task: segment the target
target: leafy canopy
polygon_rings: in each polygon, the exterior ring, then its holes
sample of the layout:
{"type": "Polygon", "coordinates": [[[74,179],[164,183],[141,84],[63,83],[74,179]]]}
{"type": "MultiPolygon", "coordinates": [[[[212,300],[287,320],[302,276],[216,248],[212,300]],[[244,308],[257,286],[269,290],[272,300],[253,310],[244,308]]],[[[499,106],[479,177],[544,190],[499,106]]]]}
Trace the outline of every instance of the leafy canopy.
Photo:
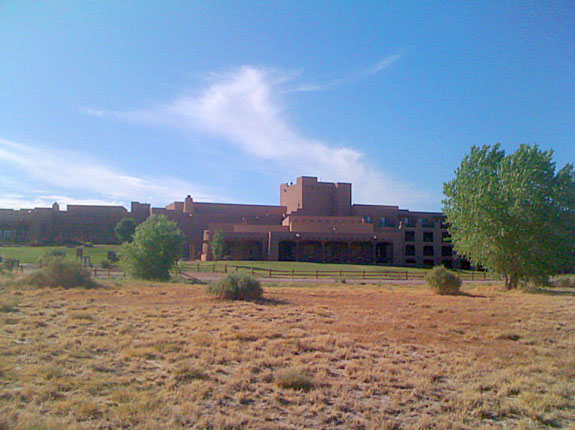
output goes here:
{"type": "Polygon", "coordinates": [[[177,262],[181,252],[184,239],[175,222],[169,221],[165,215],[153,215],[135,229],[133,242],[122,244],[122,264],[127,272],[136,278],[152,280],[168,280],[170,276],[170,271],[177,262]]]}
{"type": "Polygon", "coordinates": [[[515,153],[506,155],[499,144],[493,146],[473,147],[456,171],[454,179],[444,184],[444,209],[456,251],[476,265],[480,265],[503,276],[507,288],[515,288],[520,281],[540,282],[574,264],[575,236],[575,173],[572,164],[568,164],[556,173],[556,166],[552,159],[552,151],[542,151],[535,145],[522,145],[515,153]]]}
{"type": "Polygon", "coordinates": [[[116,236],[120,242],[120,243],[129,242],[133,241],[133,236],[135,232],[135,221],[131,218],[122,218],[115,227],[115,232],[116,236]]]}

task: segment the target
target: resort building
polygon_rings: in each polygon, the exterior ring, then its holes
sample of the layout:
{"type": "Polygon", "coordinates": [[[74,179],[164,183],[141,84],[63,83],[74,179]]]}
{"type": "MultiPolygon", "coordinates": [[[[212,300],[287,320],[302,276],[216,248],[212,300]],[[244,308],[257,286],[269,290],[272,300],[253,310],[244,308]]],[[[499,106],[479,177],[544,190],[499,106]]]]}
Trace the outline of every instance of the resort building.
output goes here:
{"type": "Polygon", "coordinates": [[[154,208],[147,204],[133,202],[130,211],[118,206],[91,206],[69,205],[67,211],[61,211],[56,203],[50,208],[39,208],[28,210],[0,210],[0,242],[27,243],[71,243],[76,242],[115,243],[114,227],[123,217],[131,217],[139,224],[153,214],[162,214],[174,221],[187,238],[185,252],[186,258],[210,261],[213,257],[209,246],[216,231],[222,230],[227,250],[224,258],[232,260],[305,261],[339,263],[376,264],[423,267],[441,264],[455,268],[468,268],[467,262],[456,257],[446,228],[444,214],[436,212],[413,212],[394,206],[352,204],[351,184],[319,182],[316,177],[299,177],[295,183],[280,185],[280,206],[229,204],[196,202],[188,195],[183,202],[174,202],[163,208],[154,208]]]}

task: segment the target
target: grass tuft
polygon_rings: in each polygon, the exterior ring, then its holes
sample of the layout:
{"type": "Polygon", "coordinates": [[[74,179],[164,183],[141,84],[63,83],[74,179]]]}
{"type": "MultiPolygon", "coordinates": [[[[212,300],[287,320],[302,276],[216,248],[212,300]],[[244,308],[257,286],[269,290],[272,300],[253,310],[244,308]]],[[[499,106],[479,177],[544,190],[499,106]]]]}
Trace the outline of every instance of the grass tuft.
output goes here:
{"type": "Polygon", "coordinates": [[[276,375],[275,380],[275,384],[281,388],[290,389],[301,391],[309,391],[316,387],[312,377],[304,370],[299,368],[292,368],[280,372],[276,375]]]}
{"type": "Polygon", "coordinates": [[[261,299],[263,295],[263,290],[259,281],[246,274],[240,273],[232,273],[221,279],[208,285],[207,289],[208,293],[216,296],[221,299],[228,300],[243,300],[248,301],[261,299]]]}

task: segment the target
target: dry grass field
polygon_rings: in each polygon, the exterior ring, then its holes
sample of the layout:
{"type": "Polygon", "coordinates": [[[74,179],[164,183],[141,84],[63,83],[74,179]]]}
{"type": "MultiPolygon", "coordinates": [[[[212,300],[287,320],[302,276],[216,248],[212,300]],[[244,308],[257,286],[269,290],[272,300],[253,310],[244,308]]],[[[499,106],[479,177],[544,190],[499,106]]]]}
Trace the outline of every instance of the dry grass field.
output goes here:
{"type": "Polygon", "coordinates": [[[4,285],[0,292],[0,429],[412,429],[526,429],[575,427],[575,297],[572,290],[553,290],[551,294],[503,293],[498,286],[464,287],[467,294],[455,297],[437,296],[421,286],[325,284],[265,287],[266,303],[222,302],[207,296],[202,285],[113,282],[92,290],[34,289],[4,285]]]}

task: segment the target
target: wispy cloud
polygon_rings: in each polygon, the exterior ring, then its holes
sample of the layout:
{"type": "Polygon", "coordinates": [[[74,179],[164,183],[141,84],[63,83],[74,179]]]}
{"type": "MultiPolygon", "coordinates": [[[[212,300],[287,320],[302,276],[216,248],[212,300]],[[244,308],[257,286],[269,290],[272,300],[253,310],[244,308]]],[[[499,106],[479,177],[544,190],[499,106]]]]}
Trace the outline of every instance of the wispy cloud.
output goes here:
{"type": "Polygon", "coordinates": [[[124,205],[125,203],[120,201],[93,199],[78,199],[63,195],[48,195],[40,194],[36,196],[8,193],[0,195],[0,208],[26,209],[40,207],[50,207],[54,202],[58,202],[61,208],[65,208],[66,206],[71,204],[88,205],[124,205]]]}
{"type": "Polygon", "coordinates": [[[288,92],[302,92],[325,91],[335,87],[356,82],[367,77],[378,74],[391,66],[407,54],[403,52],[391,55],[390,55],[377,62],[376,64],[358,72],[336,79],[328,81],[316,83],[305,83],[296,85],[288,89],[288,92]]]}
{"type": "Polygon", "coordinates": [[[218,197],[206,192],[204,188],[178,179],[162,177],[148,177],[144,178],[124,173],[78,153],[40,147],[0,139],[0,168],[3,164],[12,169],[17,168],[24,172],[26,176],[35,180],[44,187],[48,187],[54,191],[59,190],[63,193],[48,195],[44,192],[32,192],[22,195],[5,192],[0,200],[0,207],[20,207],[24,204],[46,203],[48,201],[58,201],[64,204],[81,202],[99,204],[125,204],[132,200],[139,200],[163,205],[174,200],[181,200],[187,194],[192,194],[200,200],[211,200],[218,197]],[[74,194],[83,196],[79,198],[72,197],[74,194]]]}
{"type": "Polygon", "coordinates": [[[381,60],[373,66],[365,70],[362,74],[364,76],[368,76],[380,73],[381,72],[391,66],[405,55],[404,53],[399,53],[392,55],[388,56],[381,60]]]}
{"type": "MultiPolygon", "coordinates": [[[[151,122],[188,129],[221,139],[238,149],[253,160],[254,164],[260,163],[268,168],[271,164],[278,170],[293,177],[297,175],[318,175],[322,180],[349,181],[353,183],[357,200],[365,202],[425,206],[428,196],[402,181],[397,181],[371,164],[363,153],[349,146],[337,145],[305,136],[289,123],[282,108],[282,91],[287,79],[278,72],[250,66],[244,66],[216,79],[197,95],[182,95],[165,104],[145,110],[115,113],[114,116],[134,121],[151,122]]],[[[379,69],[385,68],[385,64],[379,64],[379,69]]],[[[388,59],[387,64],[398,60],[388,59]]]]}

